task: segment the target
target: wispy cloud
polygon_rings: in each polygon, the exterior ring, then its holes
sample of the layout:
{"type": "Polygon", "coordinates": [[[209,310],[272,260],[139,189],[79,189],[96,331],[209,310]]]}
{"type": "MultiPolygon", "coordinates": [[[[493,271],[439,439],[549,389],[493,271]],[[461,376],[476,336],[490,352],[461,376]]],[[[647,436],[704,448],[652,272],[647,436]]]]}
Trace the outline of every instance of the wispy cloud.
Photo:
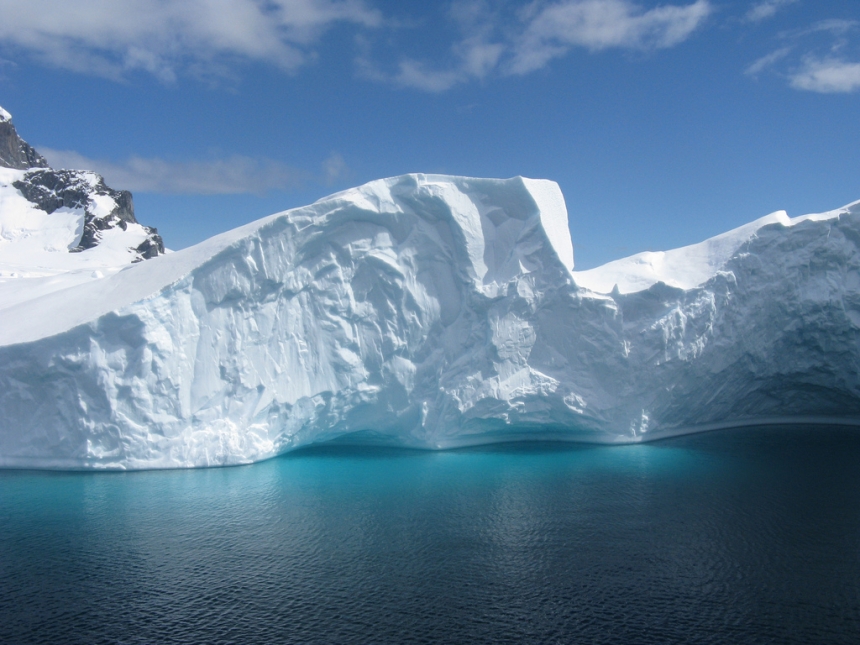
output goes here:
{"type": "Polygon", "coordinates": [[[803,28],[782,32],[781,36],[784,38],[796,38],[818,34],[827,34],[834,37],[842,37],[858,27],[860,23],[854,20],[840,19],[830,19],[818,21],[803,28]]]}
{"type": "Polygon", "coordinates": [[[235,60],[264,61],[290,71],[303,64],[309,55],[308,49],[328,27],[340,21],[368,27],[380,25],[382,18],[379,12],[368,7],[363,0],[163,0],[125,0],[119,3],[100,0],[28,0],[0,0],[0,45],[27,53],[42,62],[60,68],[121,80],[130,70],[144,70],[167,82],[174,81],[178,73],[190,70],[209,72],[235,60]]]}
{"type": "Polygon", "coordinates": [[[856,42],[852,42],[852,33],[860,30],[860,23],[851,20],[834,19],[819,21],[807,26],[780,33],[779,38],[787,44],[753,62],[745,71],[747,75],[755,77],[767,70],[787,80],[791,88],[799,90],[830,94],[837,93],[848,93],[860,90],[860,63],[850,60],[858,57],[856,42]]]}
{"type": "Polygon", "coordinates": [[[860,90],[860,63],[836,59],[825,59],[807,58],[801,67],[790,75],[790,83],[792,88],[823,93],[848,93],[860,90]]]}
{"type": "MultiPolygon", "coordinates": [[[[122,163],[88,158],[74,151],[52,149],[40,147],[40,151],[54,168],[82,169],[95,171],[104,176],[107,183],[115,189],[125,189],[133,192],[206,195],[219,194],[261,194],[268,191],[296,188],[310,178],[310,173],[293,168],[276,160],[252,158],[238,155],[203,161],[175,162],[157,158],[132,157],[122,163]]],[[[343,172],[343,161],[329,158],[327,172],[334,175],[333,179],[343,172]]]]}
{"type": "Polygon", "coordinates": [[[324,184],[329,186],[347,177],[352,174],[343,157],[339,152],[333,152],[322,162],[323,180],[324,184]]]}
{"type": "Polygon", "coordinates": [[[662,6],[646,11],[627,0],[565,0],[542,8],[529,21],[524,31],[515,43],[513,59],[509,68],[512,73],[521,74],[542,68],[552,59],[565,54],[574,47],[581,47],[594,51],[612,48],[651,50],[671,47],[685,41],[714,10],[707,0],[700,0],[684,6],[662,6]]]}
{"type": "Polygon", "coordinates": [[[746,74],[752,76],[756,76],[786,57],[791,51],[791,47],[783,47],[760,58],[750,65],[745,71],[746,74]]]}
{"type": "Polygon", "coordinates": [[[442,92],[449,89],[453,86],[468,79],[468,75],[461,69],[445,70],[435,70],[430,68],[418,61],[407,59],[400,61],[397,72],[383,80],[389,80],[400,86],[413,88],[429,92],[442,92]]]}
{"type": "Polygon", "coordinates": [[[492,74],[521,75],[536,71],[546,66],[552,59],[563,56],[576,47],[597,51],[610,48],[649,51],[675,46],[688,38],[714,10],[709,0],[700,0],[684,5],[669,5],[647,10],[628,0],[560,0],[551,3],[531,2],[519,8],[513,21],[504,25],[498,10],[493,11],[485,0],[471,0],[454,4],[449,14],[463,36],[450,47],[449,58],[454,62],[446,67],[435,66],[410,58],[401,58],[393,71],[383,72],[366,53],[359,58],[359,70],[367,78],[432,92],[443,92],[457,84],[486,78],[492,74]]]}
{"type": "MultiPolygon", "coordinates": [[[[357,61],[359,74],[368,79],[435,93],[443,92],[458,84],[484,78],[497,68],[501,57],[509,46],[495,39],[499,16],[491,11],[487,0],[462,0],[451,5],[447,12],[447,17],[454,26],[460,37],[449,47],[448,56],[453,62],[446,67],[441,67],[408,57],[401,57],[395,64],[393,70],[384,70],[373,60],[371,43],[365,39],[359,39],[359,45],[362,52],[357,61]]],[[[421,27],[420,23],[411,27],[421,27]]]]}
{"type": "Polygon", "coordinates": [[[780,10],[792,4],[796,4],[799,0],[764,0],[754,4],[748,11],[745,16],[745,20],[749,22],[759,22],[771,18],[780,10]]]}

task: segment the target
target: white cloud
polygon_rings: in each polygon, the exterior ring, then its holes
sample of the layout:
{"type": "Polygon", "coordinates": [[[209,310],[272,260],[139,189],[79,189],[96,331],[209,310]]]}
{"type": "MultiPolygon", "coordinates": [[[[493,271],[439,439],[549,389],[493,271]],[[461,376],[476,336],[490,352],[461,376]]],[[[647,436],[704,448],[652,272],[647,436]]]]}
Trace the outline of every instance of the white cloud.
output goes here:
{"type": "Polygon", "coordinates": [[[468,39],[458,44],[455,51],[460,59],[463,73],[468,77],[483,78],[497,66],[505,48],[499,43],[488,42],[479,36],[472,39],[468,39]]]}
{"type": "Polygon", "coordinates": [[[789,5],[797,3],[800,0],[764,0],[754,4],[745,15],[745,19],[749,22],[759,22],[772,17],[781,9],[789,5]]]}
{"type": "Polygon", "coordinates": [[[801,68],[789,76],[792,88],[822,93],[848,93],[860,90],[860,64],[836,59],[825,59],[807,58],[801,68]]]}
{"type": "Polygon", "coordinates": [[[429,92],[444,92],[456,84],[465,81],[467,76],[462,69],[446,70],[437,70],[429,69],[418,61],[408,59],[400,61],[398,72],[387,79],[400,86],[413,88],[429,92]]]}
{"type": "Polygon", "coordinates": [[[628,0],[560,0],[549,4],[538,1],[528,3],[517,12],[518,18],[513,24],[502,24],[499,11],[484,0],[470,0],[453,4],[448,15],[458,26],[463,37],[450,48],[451,65],[435,66],[410,58],[402,58],[392,72],[385,72],[371,62],[368,43],[364,43],[365,52],[358,60],[359,72],[367,78],[431,92],[443,92],[460,83],[483,79],[494,73],[509,74],[523,74],[533,72],[547,65],[552,58],[562,56],[576,46],[595,51],[611,48],[649,50],[672,47],[687,39],[713,11],[709,0],[699,0],[683,6],[669,5],[646,10],[628,0]]]}
{"type": "Polygon", "coordinates": [[[790,47],[783,47],[775,51],[760,58],[750,65],[745,71],[746,74],[752,76],[756,76],[765,70],[771,67],[776,63],[784,58],[790,53],[791,49],[790,47]]]}
{"type": "Polygon", "coordinates": [[[849,93],[860,90],[860,62],[851,62],[858,57],[856,43],[852,35],[860,26],[859,21],[840,19],[821,20],[808,26],[779,33],[779,38],[788,44],[756,60],[745,71],[746,75],[755,76],[767,70],[787,80],[790,86],[797,90],[830,94],[839,93],[849,93]]]}
{"type": "MultiPolygon", "coordinates": [[[[183,74],[214,78],[233,76],[236,62],[262,61],[292,72],[314,55],[313,47],[325,30],[339,22],[365,28],[396,25],[371,6],[375,0],[85,0],[0,0],[0,52],[15,55],[25,54],[42,63],[73,71],[122,80],[130,71],[144,71],[170,84],[183,74]]],[[[367,54],[357,58],[359,72],[368,78],[431,92],[443,92],[454,85],[498,74],[522,74],[536,70],[575,47],[599,50],[613,47],[644,50],[671,47],[687,39],[712,11],[710,0],[686,0],[686,4],[661,6],[648,10],[630,0],[521,0],[515,3],[484,0],[458,0],[448,4],[447,15],[461,35],[449,48],[444,62],[429,63],[400,55],[391,67],[383,71],[367,54]],[[502,14],[517,18],[502,21],[502,14]]]]}
{"type": "Polygon", "coordinates": [[[347,22],[369,27],[380,25],[380,13],[368,8],[363,0],[170,0],[125,0],[118,2],[107,0],[0,0],[0,45],[27,52],[42,62],[61,68],[118,79],[130,70],[144,70],[165,81],[171,81],[185,68],[217,68],[219,61],[236,59],[269,62],[290,71],[301,65],[308,56],[307,47],[335,22],[347,22]]]}
{"type": "Polygon", "coordinates": [[[304,182],[309,174],[272,159],[255,159],[238,155],[205,161],[173,162],[155,158],[132,157],[121,163],[88,158],[73,151],[48,149],[40,147],[40,151],[54,168],[82,169],[95,171],[104,176],[107,184],[116,189],[125,189],[133,192],[207,195],[218,194],[260,194],[271,190],[295,188],[304,182]]]}
{"type": "Polygon", "coordinates": [[[394,71],[385,72],[372,62],[370,52],[370,43],[365,40],[359,42],[363,52],[358,61],[359,73],[368,79],[435,93],[443,92],[458,84],[485,77],[496,68],[507,47],[500,42],[493,42],[497,18],[490,9],[486,0],[462,0],[451,4],[447,15],[457,27],[462,37],[451,46],[449,52],[452,63],[446,67],[439,68],[411,58],[401,58],[396,64],[394,71]]]}
{"type": "Polygon", "coordinates": [[[322,165],[323,173],[323,180],[326,185],[330,185],[352,173],[347,166],[343,157],[340,153],[332,152],[324,161],[322,165]]]}
{"type": "Polygon", "coordinates": [[[614,48],[649,50],[672,47],[687,39],[713,11],[708,0],[700,0],[684,6],[661,6],[647,11],[626,0],[564,0],[542,8],[530,19],[525,30],[515,45],[510,71],[516,74],[523,74],[542,68],[553,58],[564,55],[573,47],[583,47],[592,51],[614,48]]]}
{"type": "Polygon", "coordinates": [[[828,19],[819,21],[807,27],[782,33],[782,37],[796,38],[823,33],[831,34],[834,37],[843,36],[853,30],[860,26],[860,22],[854,20],[838,19],[828,19]]]}

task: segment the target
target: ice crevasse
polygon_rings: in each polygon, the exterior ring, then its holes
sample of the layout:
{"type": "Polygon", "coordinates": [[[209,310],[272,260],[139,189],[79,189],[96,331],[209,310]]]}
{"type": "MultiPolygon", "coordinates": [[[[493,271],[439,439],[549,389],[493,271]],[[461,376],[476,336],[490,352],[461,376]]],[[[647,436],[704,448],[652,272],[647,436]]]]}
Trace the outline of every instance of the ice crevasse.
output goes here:
{"type": "Polygon", "coordinates": [[[796,419],[859,423],[860,406],[860,202],[831,212],[791,219],[782,211],[697,245],[662,253],[644,253],[588,271],[575,272],[564,198],[555,182],[527,179],[491,180],[416,174],[376,181],[221,234],[193,247],[128,266],[113,273],[0,307],[0,467],[151,469],[249,463],[313,443],[334,440],[379,442],[427,449],[527,438],[630,442],[721,426],[796,419]]]}

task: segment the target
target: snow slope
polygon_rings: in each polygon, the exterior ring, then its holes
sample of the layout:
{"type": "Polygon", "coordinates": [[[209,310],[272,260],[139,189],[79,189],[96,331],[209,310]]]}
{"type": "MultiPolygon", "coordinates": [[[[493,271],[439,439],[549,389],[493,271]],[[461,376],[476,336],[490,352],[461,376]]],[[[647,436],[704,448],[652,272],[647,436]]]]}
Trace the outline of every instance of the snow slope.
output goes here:
{"type": "Polygon", "coordinates": [[[826,214],[790,220],[777,214],[700,245],[665,253],[662,263],[630,259],[576,274],[563,197],[555,183],[528,179],[493,180],[429,175],[408,175],[374,182],[222,234],[199,245],[52,292],[36,292],[0,310],[0,466],[58,468],[137,468],[188,467],[253,462],[310,443],[335,439],[437,448],[532,437],[624,443],[717,426],[789,418],[860,420],[860,207],[856,204],[826,214]]]}
{"type": "Polygon", "coordinates": [[[763,227],[774,224],[790,227],[808,220],[816,221],[836,218],[841,212],[857,207],[858,201],[841,209],[819,214],[813,214],[789,218],[785,211],[778,211],[747,224],[697,244],[667,251],[641,253],[609,263],[591,270],[576,272],[575,277],[577,284],[598,292],[608,293],[617,288],[620,293],[624,294],[643,290],[659,282],[683,289],[689,289],[701,285],[718,273],[723,266],[733,257],[742,246],[752,240],[763,227]]]}
{"type": "MultiPolygon", "coordinates": [[[[82,252],[70,252],[79,246],[83,234],[86,211],[83,205],[75,208],[61,207],[49,213],[27,199],[12,185],[23,180],[28,171],[0,168],[0,310],[39,294],[48,293],[115,272],[139,258],[136,248],[151,238],[151,231],[135,222],[126,224],[126,228],[108,228],[101,232],[99,244],[82,252]]],[[[118,205],[110,196],[93,193],[90,208],[96,218],[108,218],[118,205]]],[[[102,179],[94,173],[78,171],[88,185],[97,184],[102,179]]]]}
{"type": "Polygon", "coordinates": [[[139,224],[135,218],[132,197],[128,191],[116,191],[106,186],[102,177],[94,172],[82,170],[55,170],[48,167],[47,161],[18,135],[9,113],[0,106],[0,310],[34,297],[54,292],[119,271],[123,266],[164,253],[163,243],[156,230],[139,224]]]}

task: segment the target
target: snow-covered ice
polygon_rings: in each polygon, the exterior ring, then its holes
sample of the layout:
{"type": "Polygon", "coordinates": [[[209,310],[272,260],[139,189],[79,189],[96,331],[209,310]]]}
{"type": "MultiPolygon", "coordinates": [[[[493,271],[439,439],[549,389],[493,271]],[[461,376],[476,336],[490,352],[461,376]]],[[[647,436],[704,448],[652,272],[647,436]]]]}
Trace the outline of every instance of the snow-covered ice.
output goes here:
{"type": "Polygon", "coordinates": [[[778,211],[725,233],[696,244],[668,251],[644,252],[606,264],[591,270],[576,272],[575,277],[577,284],[598,292],[609,292],[616,288],[623,294],[640,291],[660,282],[683,289],[689,289],[703,284],[717,273],[735,254],[745,244],[755,237],[758,231],[769,224],[778,224],[789,227],[808,220],[815,221],[833,219],[845,210],[857,205],[853,204],[844,209],[818,214],[812,214],[789,218],[785,211],[778,211]]]}
{"type": "MultiPolygon", "coordinates": [[[[496,180],[430,175],[407,175],[370,183],[224,233],[191,248],[135,264],[90,266],[55,290],[41,286],[31,267],[0,285],[0,298],[14,294],[0,309],[0,466],[57,468],[163,468],[248,463],[316,442],[335,439],[438,448],[524,438],[628,442],[714,427],[786,419],[860,420],[860,202],[820,215],[791,219],[779,212],[698,245],[659,254],[642,254],[589,271],[575,272],[564,199],[554,182],[519,178],[496,180]]],[[[62,213],[54,226],[67,231],[72,226],[62,213]]],[[[65,255],[77,261],[88,252],[65,255]]]]}

